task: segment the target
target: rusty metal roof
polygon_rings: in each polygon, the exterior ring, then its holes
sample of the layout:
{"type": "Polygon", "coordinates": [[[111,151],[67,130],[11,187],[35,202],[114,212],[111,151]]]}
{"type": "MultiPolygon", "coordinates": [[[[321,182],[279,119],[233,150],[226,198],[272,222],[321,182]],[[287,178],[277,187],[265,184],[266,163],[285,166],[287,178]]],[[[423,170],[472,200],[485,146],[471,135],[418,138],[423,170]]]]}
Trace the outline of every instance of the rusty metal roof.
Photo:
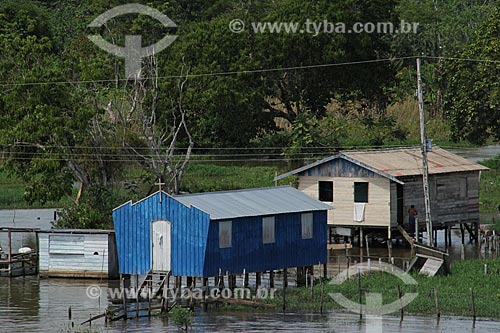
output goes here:
{"type": "MultiPolygon", "coordinates": [[[[340,153],[294,170],[276,177],[275,180],[282,179],[331,161],[338,158],[342,158],[394,181],[399,182],[396,177],[422,175],[422,155],[420,147],[410,147],[410,148],[346,151],[340,153]]],[[[488,170],[488,168],[438,147],[434,146],[432,152],[428,152],[428,156],[429,174],[437,174],[457,172],[480,171],[488,170]]]]}
{"type": "MultiPolygon", "coordinates": [[[[422,154],[419,146],[410,148],[405,148],[381,150],[355,151],[348,151],[341,153],[344,155],[374,168],[395,177],[417,175],[422,175],[422,154]]],[[[437,174],[457,172],[477,171],[488,170],[488,168],[479,164],[475,163],[457,155],[438,147],[433,147],[432,151],[427,153],[429,169],[429,174],[437,174]]]]}

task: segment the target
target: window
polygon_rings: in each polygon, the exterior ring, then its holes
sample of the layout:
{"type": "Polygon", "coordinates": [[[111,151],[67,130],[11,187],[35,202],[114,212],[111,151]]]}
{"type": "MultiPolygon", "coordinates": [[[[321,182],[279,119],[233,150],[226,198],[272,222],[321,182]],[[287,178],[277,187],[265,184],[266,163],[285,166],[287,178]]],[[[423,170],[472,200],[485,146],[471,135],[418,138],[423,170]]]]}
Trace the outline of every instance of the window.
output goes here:
{"type": "Polygon", "coordinates": [[[264,217],[262,222],[263,222],[262,226],[263,236],[263,244],[266,244],[275,243],[275,218],[273,217],[264,217]]]}
{"type": "Polygon", "coordinates": [[[301,223],[302,235],[302,239],[312,239],[313,237],[313,214],[311,213],[304,213],[302,214],[301,215],[301,223]]]}
{"type": "Polygon", "coordinates": [[[368,203],[368,182],[355,182],[354,185],[354,202],[357,203],[368,203]]]}
{"type": "Polygon", "coordinates": [[[333,182],[331,181],[319,181],[318,184],[318,191],[319,189],[318,197],[320,201],[329,202],[333,202],[333,182]]]}
{"type": "Polygon", "coordinates": [[[219,248],[230,248],[232,245],[232,221],[222,221],[224,222],[219,222],[219,248]]]}

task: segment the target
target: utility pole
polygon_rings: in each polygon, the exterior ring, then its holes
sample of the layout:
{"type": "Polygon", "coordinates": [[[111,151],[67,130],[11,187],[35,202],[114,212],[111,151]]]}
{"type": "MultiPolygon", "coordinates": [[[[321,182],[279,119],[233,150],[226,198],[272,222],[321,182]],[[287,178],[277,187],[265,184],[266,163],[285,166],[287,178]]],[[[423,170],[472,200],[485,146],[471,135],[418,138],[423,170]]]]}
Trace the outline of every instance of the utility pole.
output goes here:
{"type": "Polygon", "coordinates": [[[423,186],[424,194],[425,214],[427,230],[428,237],[427,238],[429,247],[433,245],[433,232],[430,208],[429,180],[427,154],[428,148],[428,144],[425,129],[425,118],[423,96],[422,82],[420,68],[420,58],[418,58],[417,62],[418,100],[420,119],[421,145],[422,152],[423,172],[423,186]]]}

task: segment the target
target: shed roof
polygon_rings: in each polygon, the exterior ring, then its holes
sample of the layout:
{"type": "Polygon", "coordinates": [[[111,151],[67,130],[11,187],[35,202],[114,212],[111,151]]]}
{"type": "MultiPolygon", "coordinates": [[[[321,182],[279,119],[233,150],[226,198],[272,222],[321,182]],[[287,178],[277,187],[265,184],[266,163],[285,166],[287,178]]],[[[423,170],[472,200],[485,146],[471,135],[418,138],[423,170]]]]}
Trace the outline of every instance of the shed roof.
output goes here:
{"type": "Polygon", "coordinates": [[[112,230],[94,229],[52,229],[48,230],[38,230],[37,233],[58,234],[112,234],[116,231],[112,230]]]}
{"type": "MultiPolygon", "coordinates": [[[[387,178],[394,180],[395,177],[422,175],[422,156],[420,147],[411,147],[409,148],[385,149],[357,151],[344,151],[340,153],[281,175],[274,179],[277,180],[299,173],[335,159],[340,158],[345,159],[369,169],[387,178]]],[[[435,146],[427,155],[429,168],[429,174],[439,174],[457,172],[479,171],[488,170],[486,167],[468,160],[462,157],[435,146]]]]}
{"type": "Polygon", "coordinates": [[[325,210],[332,209],[332,207],[312,198],[292,187],[288,186],[282,186],[280,187],[250,189],[231,191],[212,192],[175,196],[174,198],[186,206],[193,206],[208,213],[213,220],[278,214],[325,210]]]}

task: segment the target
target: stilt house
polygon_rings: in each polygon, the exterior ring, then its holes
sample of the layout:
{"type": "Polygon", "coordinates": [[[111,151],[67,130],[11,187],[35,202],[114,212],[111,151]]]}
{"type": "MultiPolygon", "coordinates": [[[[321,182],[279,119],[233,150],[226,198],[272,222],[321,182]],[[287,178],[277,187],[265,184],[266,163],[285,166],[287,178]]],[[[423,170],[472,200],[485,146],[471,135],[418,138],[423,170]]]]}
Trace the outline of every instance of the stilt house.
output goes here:
{"type": "MultiPolygon", "coordinates": [[[[360,151],[344,151],[324,159],[289,172],[274,178],[278,180],[291,176],[298,176],[298,190],[335,208],[328,213],[328,222],[332,234],[350,236],[354,230],[373,229],[385,229],[391,239],[391,228],[408,221],[408,210],[412,204],[417,210],[420,223],[425,223],[425,213],[423,187],[422,156],[420,148],[400,148],[360,151]]],[[[481,171],[489,169],[438,147],[434,147],[428,155],[431,215],[434,228],[441,229],[456,224],[464,224],[469,230],[469,224],[477,228],[479,221],[479,180],[481,171]]]]}
{"type": "Polygon", "coordinates": [[[259,272],[314,265],[326,262],[327,212],[331,207],[291,187],[268,188],[206,193],[177,196],[172,196],[160,191],[135,203],[127,202],[113,211],[114,226],[116,234],[120,273],[128,275],[140,275],[152,272],[170,272],[173,276],[202,277],[206,278],[220,275],[259,272]]]}

